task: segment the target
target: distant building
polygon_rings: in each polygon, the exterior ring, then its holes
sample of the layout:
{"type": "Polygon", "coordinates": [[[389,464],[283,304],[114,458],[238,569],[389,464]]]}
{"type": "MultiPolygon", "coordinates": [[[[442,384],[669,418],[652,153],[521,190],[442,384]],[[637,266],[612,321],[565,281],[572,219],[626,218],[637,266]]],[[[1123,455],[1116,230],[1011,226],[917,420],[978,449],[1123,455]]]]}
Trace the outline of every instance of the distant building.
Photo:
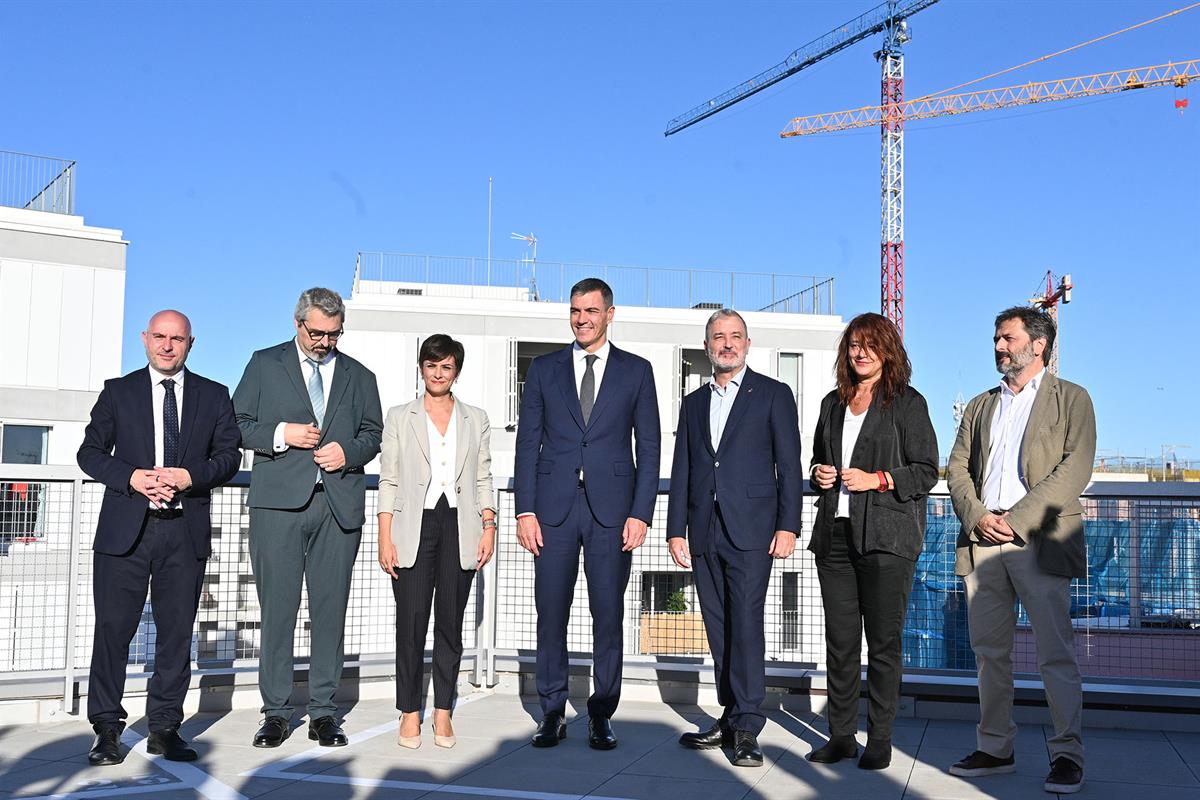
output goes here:
{"type": "Polygon", "coordinates": [[[0,339],[0,462],[35,464],[72,464],[91,410],[105,379],[120,374],[127,241],[120,230],[87,226],[74,212],[74,162],[0,151],[0,294],[5,312],[5,333],[0,339]]]}
{"type": "Polygon", "coordinates": [[[730,306],[746,318],[752,343],[747,362],[752,369],[788,384],[796,396],[805,453],[809,453],[820,400],[832,387],[836,344],[845,322],[833,313],[833,279],[804,276],[523,262],[394,254],[362,253],[359,257],[352,294],[347,301],[346,333],[339,346],[376,372],[384,408],[407,402],[420,394],[422,388],[416,361],[422,339],[436,333],[446,333],[463,342],[467,358],[456,390],[465,401],[485,408],[492,424],[493,473],[504,478],[511,477],[523,381],[533,358],[570,344],[569,291],[576,280],[600,276],[612,285],[617,312],[609,338],[616,345],[649,359],[654,370],[663,438],[661,475],[669,477],[679,406],[684,395],[710,380],[711,368],[703,347],[703,326],[714,309],[730,306]]]}

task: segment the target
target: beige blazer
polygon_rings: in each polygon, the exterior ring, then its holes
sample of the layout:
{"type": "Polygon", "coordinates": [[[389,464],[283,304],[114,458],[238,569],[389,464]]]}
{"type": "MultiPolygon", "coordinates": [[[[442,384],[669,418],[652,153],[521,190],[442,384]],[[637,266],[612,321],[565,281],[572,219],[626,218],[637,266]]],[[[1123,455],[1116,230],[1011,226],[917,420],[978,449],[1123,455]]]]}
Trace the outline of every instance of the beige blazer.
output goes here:
{"type": "MultiPolygon", "coordinates": [[[[1096,425],[1092,401],[1084,388],[1047,373],[1037,393],[1022,442],[1020,462],[1029,492],[1009,510],[1008,524],[1024,541],[1037,548],[1038,564],[1046,573],[1070,577],[1086,576],[1086,552],[1081,505],[1078,498],[1090,481],[1096,446],[1096,425]]],[[[990,452],[990,426],[1001,393],[998,386],[972,399],[967,406],[949,459],[946,474],[951,500],[962,527],[956,545],[956,575],[966,575],[973,571],[973,547],[980,541],[974,527],[988,510],[982,503],[982,484],[990,452]]]]}
{"type": "MultiPolygon", "coordinates": [[[[415,562],[420,536],[426,490],[431,479],[427,420],[422,397],[389,410],[384,423],[379,484],[378,511],[392,511],[391,536],[401,569],[411,567],[415,562]]],[[[457,447],[455,487],[459,536],[460,562],[463,569],[474,569],[477,561],[477,549],[482,533],[482,510],[494,507],[493,484],[490,465],[490,424],[486,413],[455,398],[457,447]]]]}

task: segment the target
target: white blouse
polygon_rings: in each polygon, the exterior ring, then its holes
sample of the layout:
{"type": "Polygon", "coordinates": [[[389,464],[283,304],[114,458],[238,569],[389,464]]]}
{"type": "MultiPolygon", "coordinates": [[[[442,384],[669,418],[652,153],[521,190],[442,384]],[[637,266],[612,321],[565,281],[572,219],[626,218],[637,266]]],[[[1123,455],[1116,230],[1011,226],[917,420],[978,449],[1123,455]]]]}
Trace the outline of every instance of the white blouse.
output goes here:
{"type": "MultiPolygon", "coordinates": [[[[842,469],[849,468],[853,452],[869,408],[859,415],[854,415],[848,405],[845,412],[842,432],[841,459],[842,469]]],[[[835,517],[840,518],[849,518],[850,494],[843,481],[840,485],[838,501],[835,517]]]]}
{"type": "Polygon", "coordinates": [[[444,437],[438,430],[431,417],[426,413],[431,479],[426,493],[424,505],[424,509],[434,509],[442,495],[446,496],[450,508],[456,508],[455,472],[457,445],[457,402],[455,402],[444,437]]]}

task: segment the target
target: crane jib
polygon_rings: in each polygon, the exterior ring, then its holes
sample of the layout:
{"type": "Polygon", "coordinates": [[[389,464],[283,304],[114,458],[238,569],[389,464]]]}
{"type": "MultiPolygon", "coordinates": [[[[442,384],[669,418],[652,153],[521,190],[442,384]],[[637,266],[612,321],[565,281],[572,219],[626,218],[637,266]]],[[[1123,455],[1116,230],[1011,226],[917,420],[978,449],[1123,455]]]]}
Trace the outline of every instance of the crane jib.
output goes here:
{"type": "Polygon", "coordinates": [[[741,101],[875,33],[879,32],[936,3],[939,0],[889,0],[794,51],[783,61],[670,121],[665,132],[666,137],[676,133],[741,101]]]}

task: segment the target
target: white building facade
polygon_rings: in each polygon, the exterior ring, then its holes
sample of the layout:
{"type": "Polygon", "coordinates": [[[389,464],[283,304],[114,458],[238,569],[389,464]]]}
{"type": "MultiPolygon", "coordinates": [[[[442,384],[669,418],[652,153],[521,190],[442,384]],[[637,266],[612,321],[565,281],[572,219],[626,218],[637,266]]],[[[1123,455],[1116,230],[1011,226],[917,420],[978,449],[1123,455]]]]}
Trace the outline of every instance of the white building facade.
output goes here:
{"type": "Polygon", "coordinates": [[[120,374],[127,241],[119,230],[89,226],[73,212],[73,163],[0,152],[0,296],[6,315],[6,330],[0,346],[0,462],[36,464],[72,464],[92,408],[105,379],[120,374]]]}

